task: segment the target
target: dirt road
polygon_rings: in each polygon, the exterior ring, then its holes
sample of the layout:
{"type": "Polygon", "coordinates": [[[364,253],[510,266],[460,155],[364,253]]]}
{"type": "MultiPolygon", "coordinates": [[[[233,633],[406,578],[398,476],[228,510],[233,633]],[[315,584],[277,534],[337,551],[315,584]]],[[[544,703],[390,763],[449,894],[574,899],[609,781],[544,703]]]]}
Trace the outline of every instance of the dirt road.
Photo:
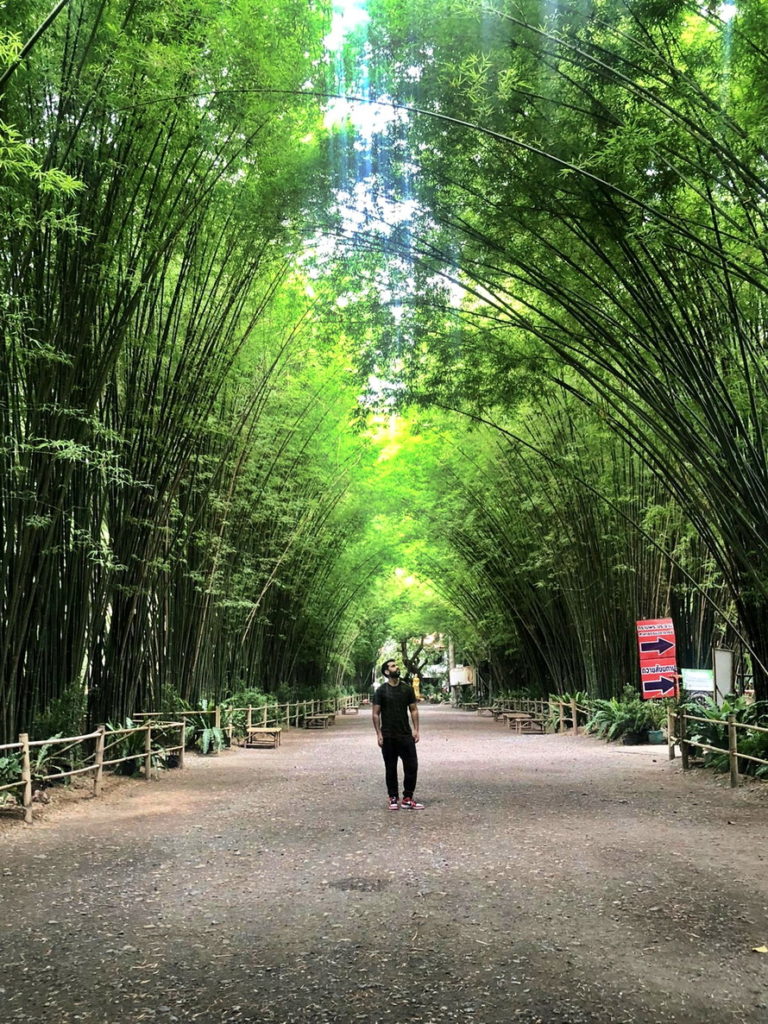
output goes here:
{"type": "Polygon", "coordinates": [[[427,805],[425,812],[387,810],[380,757],[368,716],[338,717],[334,728],[320,732],[290,731],[279,750],[237,750],[212,759],[190,758],[189,767],[152,783],[128,782],[103,800],[47,809],[32,828],[5,825],[0,833],[0,1023],[267,1022],[306,1024],[333,1022],[593,1024],[755,1024],[768,1022],[768,956],[752,951],[768,943],[768,786],[749,786],[734,793],[707,773],[682,774],[663,747],[619,748],[581,737],[515,736],[497,722],[432,706],[423,710],[419,796],[427,805]]]}

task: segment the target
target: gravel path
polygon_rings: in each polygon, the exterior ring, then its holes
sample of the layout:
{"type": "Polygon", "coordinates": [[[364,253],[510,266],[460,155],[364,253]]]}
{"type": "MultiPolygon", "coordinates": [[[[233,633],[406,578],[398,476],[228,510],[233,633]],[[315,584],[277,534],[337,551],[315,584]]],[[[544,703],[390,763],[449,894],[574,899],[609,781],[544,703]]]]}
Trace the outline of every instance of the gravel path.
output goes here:
{"type": "Polygon", "coordinates": [[[422,813],[386,809],[382,762],[367,714],[337,718],[335,727],[323,732],[290,731],[279,750],[236,750],[214,758],[189,758],[189,767],[152,783],[124,782],[101,800],[47,806],[32,829],[6,822],[0,831],[0,1021],[125,1024],[147,1021],[415,1024],[522,1022],[526,1024],[719,1024],[768,1022],[768,957],[752,950],[768,943],[768,786],[752,784],[734,793],[708,773],[683,775],[664,747],[620,748],[582,737],[516,736],[494,721],[440,707],[423,708],[419,796],[428,806],[422,813]]]}

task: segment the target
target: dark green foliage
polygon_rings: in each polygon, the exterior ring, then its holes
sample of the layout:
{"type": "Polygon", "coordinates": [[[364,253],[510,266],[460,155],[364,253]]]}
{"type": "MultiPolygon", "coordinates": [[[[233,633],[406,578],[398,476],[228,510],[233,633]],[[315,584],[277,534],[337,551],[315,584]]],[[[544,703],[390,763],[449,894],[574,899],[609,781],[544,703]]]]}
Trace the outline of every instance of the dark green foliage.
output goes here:
{"type": "Polygon", "coordinates": [[[10,784],[21,780],[22,764],[21,754],[5,754],[0,757],[0,785],[10,784]]]}
{"type": "Polygon", "coordinates": [[[607,700],[597,699],[591,702],[590,714],[586,726],[587,731],[609,741],[617,740],[627,735],[636,735],[645,740],[649,730],[659,729],[666,721],[666,702],[653,700],[644,700],[633,692],[631,696],[626,693],[623,699],[612,698],[607,700]]]}
{"type": "Polygon", "coordinates": [[[141,731],[134,732],[121,736],[110,735],[116,730],[137,728],[141,723],[130,718],[126,718],[124,723],[107,722],[105,736],[105,762],[122,758],[132,758],[113,766],[107,766],[106,770],[115,772],[115,774],[131,776],[140,773],[144,763],[142,757],[145,752],[145,733],[141,731]]]}
{"type": "MultiPolygon", "coordinates": [[[[723,701],[722,705],[717,705],[714,701],[692,702],[685,704],[686,711],[691,715],[709,720],[704,722],[690,722],[688,729],[688,738],[692,745],[692,755],[701,757],[704,765],[720,772],[728,771],[730,766],[728,751],[728,727],[725,721],[731,713],[739,723],[768,727],[768,702],[747,702],[742,697],[723,701]],[[726,752],[709,751],[696,746],[697,742],[705,743],[726,752]]],[[[737,746],[740,753],[768,760],[768,733],[737,729],[737,746]]],[[[763,778],[768,777],[768,765],[760,765],[740,757],[738,761],[738,773],[763,778]]]]}
{"type": "MultiPolygon", "coordinates": [[[[0,735],[80,731],[85,708],[90,724],[207,700],[320,696],[367,687],[382,643],[450,631],[461,659],[481,665],[491,693],[513,686],[537,695],[575,690],[607,701],[637,674],[633,620],[671,613],[676,623],[681,664],[704,666],[714,642],[749,650],[759,696],[765,696],[768,655],[768,376],[766,366],[765,10],[744,3],[726,29],[715,5],[614,0],[479,5],[472,0],[370,0],[369,18],[334,64],[322,53],[329,12],[323,4],[222,4],[216,0],[90,3],[72,0],[17,66],[20,48],[50,11],[42,0],[3,7],[0,166],[0,528],[1,536],[0,735]],[[359,78],[363,53],[373,88],[417,109],[383,121],[366,153],[347,126],[328,133],[316,97],[332,65],[344,68],[343,89],[359,78]],[[340,216],[339,203],[367,206],[355,221],[340,216]],[[390,417],[411,402],[407,426],[390,417]]],[[[202,715],[189,740],[211,750],[222,741],[202,715]]]]}
{"type": "MultiPolygon", "coordinates": [[[[653,476],[660,494],[654,503],[680,509],[682,533],[692,529],[698,539],[692,567],[640,614],[681,613],[690,649],[707,650],[707,626],[695,637],[696,598],[678,593],[708,577],[720,594],[701,587],[701,597],[715,601],[720,621],[750,649],[759,696],[768,688],[768,572],[765,434],[768,427],[768,391],[763,349],[766,278],[764,258],[765,198],[763,135],[753,129],[766,115],[760,84],[766,74],[765,22],[761,5],[741,5],[726,27],[714,7],[606,1],[592,18],[581,3],[488,5],[479,17],[475,4],[380,2],[374,6],[369,42],[387,91],[415,105],[392,194],[407,180],[419,201],[407,229],[390,245],[414,260],[414,297],[391,351],[380,351],[379,366],[399,364],[409,397],[478,417],[528,440],[518,421],[525,402],[550,384],[578,397],[653,476]],[[441,275],[465,286],[462,303],[434,283],[441,275]]],[[[560,635],[587,637],[594,651],[571,649],[533,670],[539,675],[575,669],[591,690],[617,691],[617,679],[602,679],[601,627],[575,619],[560,635]]],[[[565,620],[570,596],[537,579],[552,597],[523,646],[552,651],[550,619],[565,620]]],[[[592,547],[604,567],[624,566],[643,586],[656,578],[609,545],[592,547]]],[[[583,514],[565,539],[569,553],[587,540],[583,514]]],[[[611,599],[601,576],[595,610],[628,607],[611,599]]],[[[661,540],[678,568],[680,536],[661,540]]],[[[484,550],[471,536],[471,556],[484,562],[484,550]]],[[[628,619],[608,626],[607,635],[627,631],[628,619]]],[[[387,177],[373,169],[377,186],[387,188],[387,177]]],[[[545,547],[530,545],[539,561],[547,558],[545,547]]],[[[500,611],[513,616],[518,595],[500,611]]]]}
{"type": "Polygon", "coordinates": [[[76,736],[82,734],[86,725],[87,705],[87,698],[82,686],[76,684],[72,686],[46,708],[45,713],[37,718],[34,723],[31,735],[32,739],[38,739],[49,738],[53,736],[76,736]]]}

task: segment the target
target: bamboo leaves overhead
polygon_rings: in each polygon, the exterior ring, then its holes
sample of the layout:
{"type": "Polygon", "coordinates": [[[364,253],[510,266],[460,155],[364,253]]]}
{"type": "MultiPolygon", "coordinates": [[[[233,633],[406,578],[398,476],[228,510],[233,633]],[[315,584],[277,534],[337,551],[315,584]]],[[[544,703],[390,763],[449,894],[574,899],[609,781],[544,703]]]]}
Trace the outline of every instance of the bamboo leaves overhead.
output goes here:
{"type": "Polygon", "coordinates": [[[686,656],[701,663],[712,640],[744,636],[755,668],[767,664],[768,559],[765,328],[765,20],[762,7],[606,0],[481,5],[473,0],[373,0],[341,55],[325,52],[332,12],[323,4],[246,0],[72,0],[61,6],[24,0],[3,8],[0,41],[0,215],[2,627],[0,638],[0,732],[7,736],[69,693],[86,691],[95,723],[176,695],[214,697],[254,683],[269,689],[365,678],[388,631],[450,629],[460,649],[498,678],[609,694],[633,676],[632,617],[675,612],[686,656]],[[339,67],[380,103],[378,120],[354,135],[352,119],[333,128],[320,103],[339,67]]]}
{"type": "MultiPolygon", "coordinates": [[[[11,200],[3,229],[3,531],[2,734],[30,726],[36,715],[68,690],[87,687],[93,720],[118,717],[159,699],[169,688],[189,698],[255,681],[272,688],[295,679],[309,653],[277,641],[325,595],[300,585],[311,569],[308,538],[313,537],[316,560],[338,546],[337,510],[350,480],[337,466],[324,467],[312,449],[350,417],[355,398],[340,377],[341,348],[307,358],[316,345],[303,282],[287,271],[301,216],[316,201],[307,182],[324,180],[320,152],[301,139],[319,120],[313,104],[265,100],[240,86],[298,86],[320,60],[324,11],[311,5],[145,3],[72,1],[6,83],[2,112],[7,139],[4,189],[11,200]]],[[[24,39],[40,21],[42,4],[16,4],[4,28],[24,39]]]]}
{"type": "Polygon", "coordinates": [[[428,14],[441,28],[427,43],[427,6],[381,2],[368,38],[388,91],[410,109],[407,153],[400,165],[420,204],[401,246],[433,281],[415,300],[410,336],[428,338],[428,344],[411,346],[407,372],[416,395],[474,409],[492,409],[502,422],[541,373],[595,405],[685,511],[727,582],[759,670],[758,690],[764,694],[766,583],[766,390],[764,342],[766,204],[760,82],[766,73],[762,5],[729,6],[726,18],[694,4],[601,3],[446,4],[428,14]],[[455,325],[438,332],[421,310],[442,300],[455,325]],[[463,283],[467,297],[461,306],[433,283],[439,276],[463,283]]]}

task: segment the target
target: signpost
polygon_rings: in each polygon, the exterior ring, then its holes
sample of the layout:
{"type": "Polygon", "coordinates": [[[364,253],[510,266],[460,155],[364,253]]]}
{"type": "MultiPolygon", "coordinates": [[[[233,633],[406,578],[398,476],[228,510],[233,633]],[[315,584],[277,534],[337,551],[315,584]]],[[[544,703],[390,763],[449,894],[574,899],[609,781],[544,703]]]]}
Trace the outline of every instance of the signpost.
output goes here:
{"type": "Polygon", "coordinates": [[[715,700],[715,683],[713,670],[701,669],[683,669],[681,671],[683,683],[687,698],[696,699],[701,697],[715,700]]]}
{"type": "Polygon", "coordinates": [[[678,675],[674,626],[671,618],[636,621],[637,631],[642,695],[644,699],[654,699],[678,696],[678,675]]]}

